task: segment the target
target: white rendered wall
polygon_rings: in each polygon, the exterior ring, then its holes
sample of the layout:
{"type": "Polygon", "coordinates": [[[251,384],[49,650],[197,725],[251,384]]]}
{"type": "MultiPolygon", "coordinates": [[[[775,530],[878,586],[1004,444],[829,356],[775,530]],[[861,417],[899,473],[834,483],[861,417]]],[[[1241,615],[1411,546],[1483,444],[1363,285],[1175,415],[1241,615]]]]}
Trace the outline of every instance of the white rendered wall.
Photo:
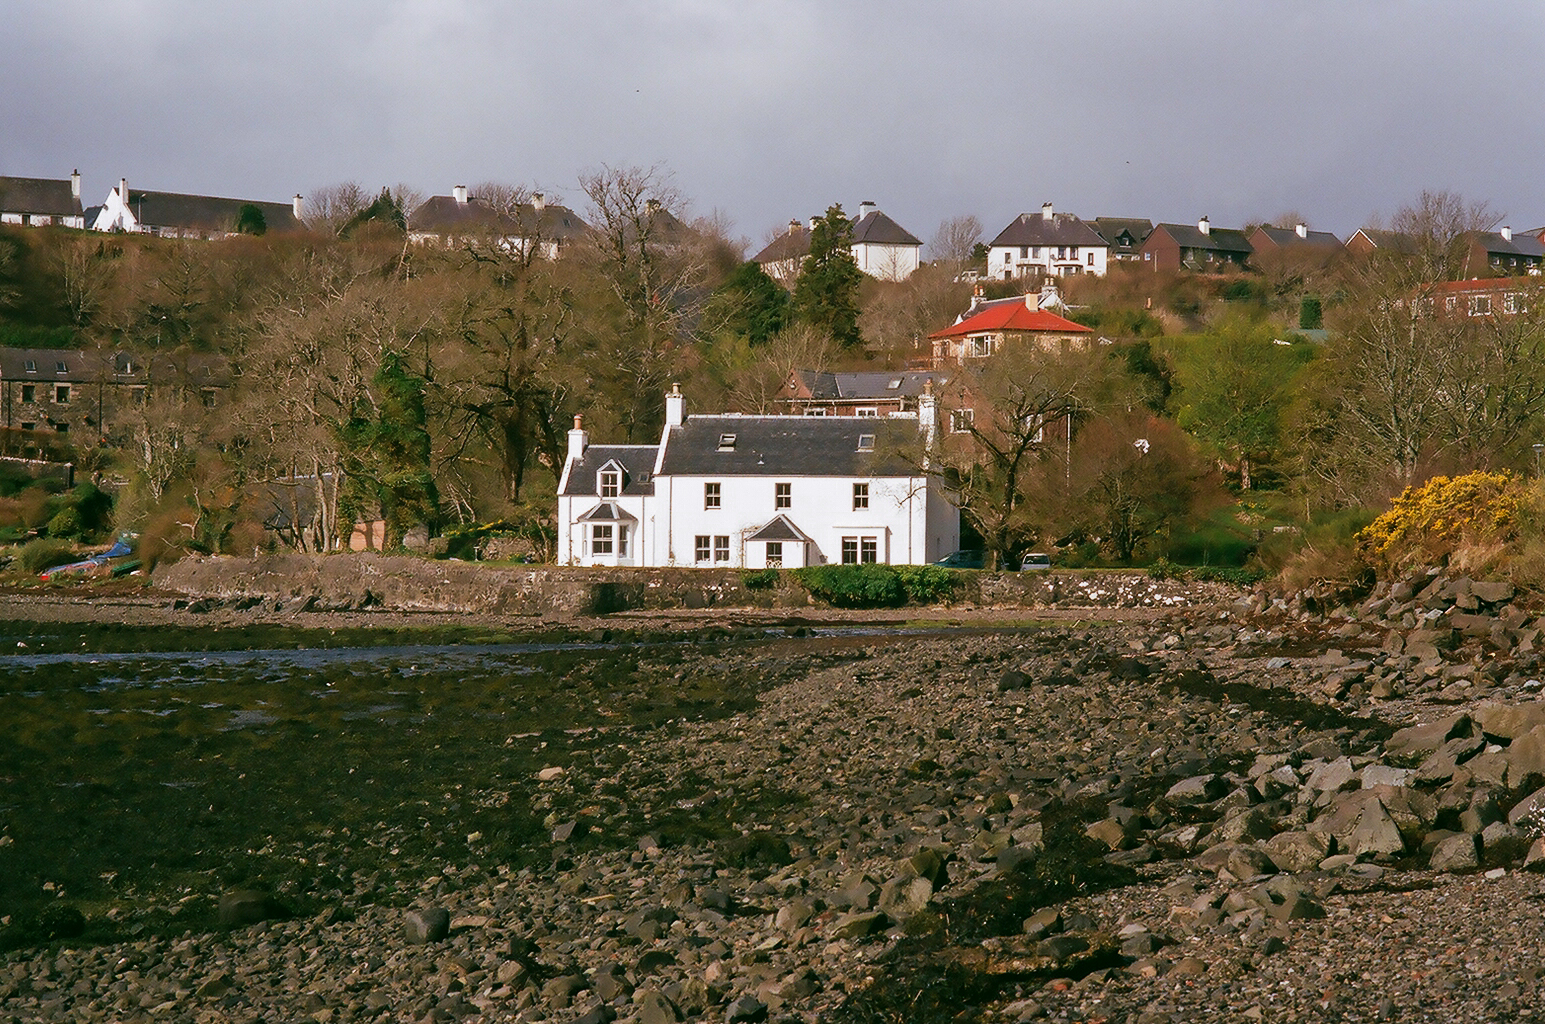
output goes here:
{"type": "Polygon", "coordinates": [[[917,270],[920,264],[920,247],[908,245],[887,245],[868,243],[859,243],[852,246],[854,259],[861,271],[878,279],[896,281],[904,280],[917,270]]]}

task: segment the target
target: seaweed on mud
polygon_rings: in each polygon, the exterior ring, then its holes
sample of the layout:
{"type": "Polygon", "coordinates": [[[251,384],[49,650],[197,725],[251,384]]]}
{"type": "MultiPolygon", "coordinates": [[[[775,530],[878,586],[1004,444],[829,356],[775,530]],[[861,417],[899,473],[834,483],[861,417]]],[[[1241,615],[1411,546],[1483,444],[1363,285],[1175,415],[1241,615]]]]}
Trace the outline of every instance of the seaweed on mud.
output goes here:
{"type": "MultiPolygon", "coordinates": [[[[1017,986],[1042,979],[1039,973],[994,972],[980,969],[950,954],[952,950],[979,945],[984,939],[1021,933],[1024,919],[1044,907],[1130,884],[1138,877],[1132,869],[1105,861],[1110,848],[1084,835],[1085,823],[1103,815],[1104,806],[1095,801],[1049,804],[1042,813],[1044,847],[1039,856],[998,875],[960,897],[942,902],[938,908],[910,920],[907,934],[876,964],[875,980],[854,992],[833,1017],[838,1024],[936,1024],[977,1021],[986,1006],[1011,995],[1017,986]]],[[[1085,972],[1117,963],[1095,959],[1084,966],[1085,972]]]]}

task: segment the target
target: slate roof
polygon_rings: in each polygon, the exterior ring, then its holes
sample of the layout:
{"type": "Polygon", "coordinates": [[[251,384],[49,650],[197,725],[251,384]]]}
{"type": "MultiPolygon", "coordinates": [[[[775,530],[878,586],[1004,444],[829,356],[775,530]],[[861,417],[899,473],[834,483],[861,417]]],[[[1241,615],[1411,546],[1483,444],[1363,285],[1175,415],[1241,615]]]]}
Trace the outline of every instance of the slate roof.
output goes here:
{"type": "Polygon", "coordinates": [[[852,417],[760,416],[711,415],[693,416],[667,432],[660,475],[703,476],[820,477],[913,476],[913,472],[900,458],[890,453],[896,444],[916,438],[916,421],[852,417]],[[865,435],[873,437],[873,451],[859,451],[860,438],[865,435]],[[735,434],[734,446],[725,450],[720,442],[724,434],[735,434]]]}
{"type": "Polygon", "coordinates": [[[134,217],[144,227],[185,229],[214,233],[234,232],[242,207],[250,204],[262,212],[267,232],[305,231],[305,225],[294,217],[293,204],[129,189],[129,206],[134,217]]]}
{"type": "Polygon", "coordinates": [[[830,372],[798,370],[796,372],[814,400],[843,400],[884,399],[900,397],[915,398],[923,393],[925,382],[932,379],[937,386],[947,383],[948,377],[931,371],[849,372],[830,372]]]}
{"type": "MultiPolygon", "coordinates": [[[[1401,232],[1386,230],[1362,228],[1351,237],[1360,234],[1377,249],[1382,249],[1398,253],[1413,254],[1417,248],[1416,242],[1411,236],[1401,232]]],[[[1349,243],[1353,240],[1349,238],[1349,243]]]]}
{"type": "MultiPolygon", "coordinates": [[[[852,244],[905,245],[921,247],[923,243],[891,218],[879,210],[873,210],[861,218],[849,219],[852,226],[852,244]]],[[[788,260],[802,260],[809,252],[811,229],[802,224],[797,227],[791,227],[781,232],[753,257],[752,261],[761,264],[776,263],[788,260]]]]}
{"type": "Polygon", "coordinates": [[[879,210],[873,210],[853,224],[853,244],[909,245],[921,246],[922,242],[903,228],[892,219],[879,210]]]}
{"type": "Polygon", "coordinates": [[[654,493],[654,484],[651,476],[657,453],[657,447],[653,445],[589,445],[582,457],[570,464],[564,495],[598,495],[598,471],[613,459],[623,467],[624,476],[621,494],[625,496],[650,495],[654,493]]]}
{"type": "Polygon", "coordinates": [[[990,247],[1053,246],[1106,247],[1110,244],[1091,226],[1075,215],[1064,213],[1053,213],[1049,220],[1041,213],[1022,213],[1013,221],[990,243],[990,247]]]}
{"type": "Polygon", "coordinates": [[[1196,224],[1178,224],[1162,223],[1155,226],[1154,231],[1165,230],[1181,248],[1250,254],[1254,251],[1242,230],[1211,227],[1209,233],[1204,233],[1196,224]]]}
{"type": "Polygon", "coordinates": [[[1307,231],[1304,237],[1299,236],[1295,228],[1279,228],[1269,225],[1262,225],[1257,230],[1279,247],[1312,246],[1324,248],[1340,248],[1343,244],[1333,233],[1322,231],[1307,231]]]}
{"type": "Polygon", "coordinates": [[[0,348],[0,379],[11,381],[47,381],[74,382],[97,379],[101,363],[83,350],[0,348]],[[61,363],[65,369],[58,369],[61,363]]]}
{"type": "Polygon", "coordinates": [[[415,209],[409,219],[410,230],[446,234],[461,231],[487,231],[506,236],[526,238],[536,237],[559,242],[570,240],[582,234],[587,228],[586,223],[567,207],[549,203],[539,210],[531,203],[519,204],[508,214],[495,210],[476,197],[471,197],[464,203],[458,203],[454,196],[433,196],[415,209]]]}
{"type": "Polygon", "coordinates": [[[1152,222],[1145,218],[1124,218],[1096,217],[1092,223],[1095,229],[1113,249],[1120,246],[1117,240],[1124,230],[1131,238],[1130,248],[1134,250],[1141,245],[1153,228],[1152,222]]]}
{"type": "Polygon", "coordinates": [[[1092,333],[1090,328],[1045,310],[1031,310],[1022,299],[991,303],[953,325],[930,335],[931,339],[959,338],[978,333],[1003,331],[1073,333],[1092,333]]]}
{"type": "Polygon", "coordinates": [[[22,177],[0,177],[0,211],[11,213],[23,213],[62,217],[83,215],[83,210],[80,200],[73,195],[71,181],[22,177]]]}
{"type": "Polygon", "coordinates": [[[784,541],[807,542],[811,539],[805,534],[784,514],[780,514],[746,539],[753,541],[784,541]]]}
{"type": "Polygon", "coordinates": [[[776,263],[788,260],[801,260],[808,254],[810,242],[810,231],[807,227],[801,226],[781,233],[751,259],[758,264],[776,263]]]}
{"type": "Polygon", "coordinates": [[[1514,233],[1511,240],[1504,238],[1500,232],[1475,232],[1474,239],[1489,255],[1520,256],[1536,259],[1545,258],[1545,244],[1537,237],[1526,234],[1514,233]]]}
{"type": "Polygon", "coordinates": [[[587,512],[577,518],[579,522],[637,522],[637,518],[621,508],[614,500],[605,500],[587,512]]]}

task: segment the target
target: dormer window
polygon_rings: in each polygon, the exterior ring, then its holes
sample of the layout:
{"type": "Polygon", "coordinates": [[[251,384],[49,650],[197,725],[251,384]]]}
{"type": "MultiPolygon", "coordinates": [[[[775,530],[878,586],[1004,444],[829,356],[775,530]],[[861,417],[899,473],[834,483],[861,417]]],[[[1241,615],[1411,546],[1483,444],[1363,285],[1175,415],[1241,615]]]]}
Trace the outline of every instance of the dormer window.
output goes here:
{"type": "Polygon", "coordinates": [[[24,371],[30,373],[36,373],[37,369],[36,362],[30,358],[24,361],[24,371]]]}
{"type": "Polygon", "coordinates": [[[875,445],[875,434],[860,434],[858,441],[858,446],[857,450],[861,452],[873,452],[875,445]]]}
{"type": "Polygon", "coordinates": [[[720,435],[718,445],[718,451],[734,451],[736,444],[736,434],[732,433],[724,433],[720,435]]]}
{"type": "Polygon", "coordinates": [[[615,498],[620,495],[621,485],[621,473],[616,470],[603,470],[600,475],[600,495],[603,499],[608,498],[615,498]]]}
{"type": "Polygon", "coordinates": [[[56,372],[62,374],[68,372],[67,366],[64,361],[56,361],[56,372]]]}

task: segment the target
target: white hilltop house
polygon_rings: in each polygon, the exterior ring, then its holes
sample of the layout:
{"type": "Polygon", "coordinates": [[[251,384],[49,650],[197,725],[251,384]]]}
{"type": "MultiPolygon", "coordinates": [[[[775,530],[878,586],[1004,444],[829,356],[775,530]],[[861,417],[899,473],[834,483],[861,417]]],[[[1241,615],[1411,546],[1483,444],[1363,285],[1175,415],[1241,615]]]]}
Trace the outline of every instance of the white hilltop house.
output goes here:
{"type": "Polygon", "coordinates": [[[666,423],[658,445],[592,445],[578,417],[568,436],[568,455],[558,488],[558,563],[589,566],[801,567],[830,563],[929,564],[958,548],[960,515],[937,478],[910,465],[896,453],[902,443],[930,445],[936,433],[937,411],[931,388],[920,398],[918,411],[884,418],[720,414],[686,416],[684,397],[675,385],[666,398],[666,423]]]}

